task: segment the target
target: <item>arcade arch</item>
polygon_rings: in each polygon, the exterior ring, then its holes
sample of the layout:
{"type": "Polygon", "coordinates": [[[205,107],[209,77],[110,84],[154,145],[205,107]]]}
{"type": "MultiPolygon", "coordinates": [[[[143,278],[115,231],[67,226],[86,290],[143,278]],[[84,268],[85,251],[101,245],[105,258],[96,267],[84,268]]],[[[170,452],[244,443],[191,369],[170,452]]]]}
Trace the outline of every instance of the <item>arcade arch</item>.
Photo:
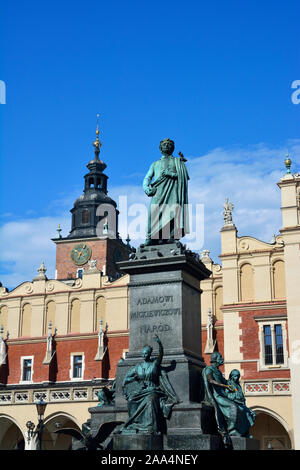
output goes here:
{"type": "Polygon", "coordinates": [[[254,438],[260,440],[260,450],[285,450],[292,449],[291,432],[286,422],[278,415],[272,411],[262,407],[255,407],[251,408],[257,413],[257,416],[254,425],[250,431],[254,438]]]}

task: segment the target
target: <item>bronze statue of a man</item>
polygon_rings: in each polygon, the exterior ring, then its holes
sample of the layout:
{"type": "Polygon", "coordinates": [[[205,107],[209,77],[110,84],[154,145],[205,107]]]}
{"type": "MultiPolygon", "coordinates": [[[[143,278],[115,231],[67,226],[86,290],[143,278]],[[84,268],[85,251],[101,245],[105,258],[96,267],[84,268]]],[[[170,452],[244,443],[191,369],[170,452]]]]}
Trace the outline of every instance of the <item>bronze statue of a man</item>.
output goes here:
{"type": "Polygon", "coordinates": [[[183,155],[179,158],[173,156],[175,146],[173,141],[169,139],[165,139],[160,142],[159,147],[162,155],[160,159],[152,163],[143,181],[143,188],[146,194],[152,198],[148,215],[147,231],[145,245],[152,245],[161,242],[172,242],[181,238],[187,233],[189,233],[188,220],[188,182],[189,178],[187,170],[184,163],[183,155]]]}
{"type": "Polygon", "coordinates": [[[219,368],[224,363],[222,355],[218,352],[211,353],[211,365],[204,368],[202,372],[207,396],[208,399],[214,407],[217,424],[219,433],[224,437],[225,446],[228,441],[227,436],[234,436],[251,437],[249,434],[250,427],[254,424],[256,414],[245,406],[245,399],[239,382],[240,372],[234,369],[231,373],[229,380],[225,379],[219,368]]]}

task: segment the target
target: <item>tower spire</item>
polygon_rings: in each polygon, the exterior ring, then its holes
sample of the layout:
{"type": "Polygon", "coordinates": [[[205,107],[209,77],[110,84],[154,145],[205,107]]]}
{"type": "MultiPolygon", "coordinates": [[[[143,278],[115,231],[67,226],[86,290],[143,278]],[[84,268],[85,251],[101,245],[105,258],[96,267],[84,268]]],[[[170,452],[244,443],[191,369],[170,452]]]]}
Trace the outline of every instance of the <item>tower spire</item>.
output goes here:
{"type": "Polygon", "coordinates": [[[95,148],[95,159],[98,160],[99,160],[100,149],[102,145],[101,141],[99,139],[99,114],[97,114],[97,122],[96,135],[96,139],[93,144],[93,145],[95,148]]]}

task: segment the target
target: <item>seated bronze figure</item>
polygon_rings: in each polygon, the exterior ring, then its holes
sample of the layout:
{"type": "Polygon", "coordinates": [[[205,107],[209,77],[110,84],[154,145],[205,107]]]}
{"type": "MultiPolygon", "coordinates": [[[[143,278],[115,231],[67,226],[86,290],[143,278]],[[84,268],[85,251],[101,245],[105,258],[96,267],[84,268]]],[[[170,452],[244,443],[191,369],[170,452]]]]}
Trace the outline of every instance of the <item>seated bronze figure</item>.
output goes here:
{"type": "Polygon", "coordinates": [[[224,363],[222,355],[218,352],[211,353],[211,365],[203,368],[203,375],[207,398],[214,407],[215,411],[215,415],[219,432],[226,440],[226,436],[235,436],[250,437],[249,432],[250,428],[253,424],[256,416],[253,411],[246,407],[245,402],[245,398],[239,383],[240,373],[236,369],[231,372],[228,382],[218,368],[224,363]]]}
{"type": "Polygon", "coordinates": [[[143,350],[143,355],[144,361],[131,368],[125,377],[123,383],[123,393],[128,401],[128,410],[129,418],[122,427],[121,433],[137,433],[160,434],[165,432],[165,419],[169,418],[174,404],[178,402],[176,394],[168,379],[166,372],[161,368],[161,364],[163,356],[163,346],[157,334],[156,338],[159,348],[159,353],[157,359],[151,359],[152,347],[147,345],[143,350]]]}

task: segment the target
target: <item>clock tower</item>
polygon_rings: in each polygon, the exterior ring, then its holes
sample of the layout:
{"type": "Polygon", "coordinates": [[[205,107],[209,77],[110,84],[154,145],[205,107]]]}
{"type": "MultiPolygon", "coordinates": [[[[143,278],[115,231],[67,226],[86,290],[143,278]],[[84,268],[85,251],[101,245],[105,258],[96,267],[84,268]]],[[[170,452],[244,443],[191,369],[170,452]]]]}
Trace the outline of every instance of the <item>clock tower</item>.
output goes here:
{"type": "Polygon", "coordinates": [[[56,278],[64,280],[81,277],[83,271],[89,268],[89,261],[97,259],[97,267],[105,275],[115,278],[119,275],[116,265],[118,261],[127,260],[132,250],[128,240],[126,245],[119,236],[118,229],[118,212],[116,202],[107,195],[107,184],[108,176],[103,172],[107,165],[99,158],[101,143],[99,139],[99,127],[97,122],[96,139],[93,144],[95,148],[95,157],[86,165],[89,171],[84,177],[85,181],[83,194],[77,198],[71,211],[72,215],[71,230],[67,237],[62,238],[58,228],[58,237],[53,239],[56,245],[56,278]]]}

